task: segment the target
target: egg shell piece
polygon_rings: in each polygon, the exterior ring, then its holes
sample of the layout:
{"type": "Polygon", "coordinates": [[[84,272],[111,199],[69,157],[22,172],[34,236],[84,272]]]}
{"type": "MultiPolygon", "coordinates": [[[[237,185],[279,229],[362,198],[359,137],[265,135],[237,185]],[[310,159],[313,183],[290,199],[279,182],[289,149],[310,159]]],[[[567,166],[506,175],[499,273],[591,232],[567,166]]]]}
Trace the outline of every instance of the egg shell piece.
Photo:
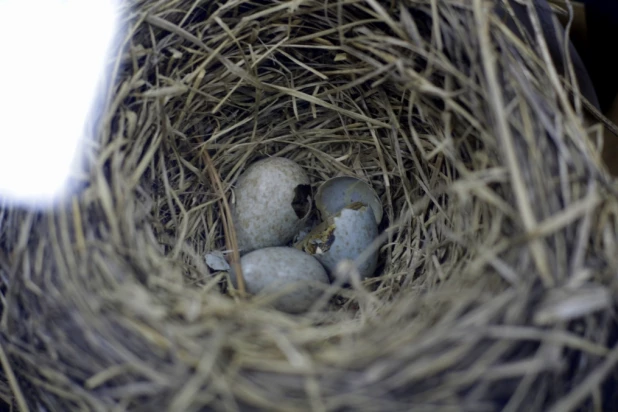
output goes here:
{"type": "MultiPolygon", "coordinates": [[[[343,260],[350,260],[355,261],[372,243],[378,235],[378,228],[373,211],[370,207],[358,202],[342,209],[335,215],[322,223],[300,243],[296,247],[315,257],[327,270],[329,274],[333,279],[337,264],[343,260]]],[[[373,275],[377,267],[378,257],[377,249],[357,267],[362,280],[373,275]]],[[[350,281],[348,279],[344,279],[344,284],[350,281]]]]}
{"type": "Polygon", "coordinates": [[[291,241],[295,234],[300,230],[307,219],[311,208],[309,178],[300,165],[288,159],[279,157],[272,157],[256,162],[249,166],[239,178],[235,190],[235,200],[232,206],[232,212],[239,248],[244,253],[257,249],[266,247],[281,246],[291,241]],[[308,197],[300,200],[304,215],[299,217],[292,203],[299,202],[298,195],[305,193],[308,197]],[[297,188],[303,189],[297,192],[297,188]]]}
{"type": "MultiPolygon", "coordinates": [[[[279,310],[289,313],[301,313],[307,311],[317,300],[322,294],[325,288],[320,288],[318,284],[329,285],[329,278],[323,266],[313,257],[299,250],[289,247],[271,247],[257,250],[249,253],[240,258],[240,263],[247,291],[253,295],[282,292],[286,293],[274,300],[273,306],[279,310]]],[[[237,288],[237,280],[232,268],[230,275],[233,285],[237,288]]]]}
{"type": "Polygon", "coordinates": [[[321,185],[318,189],[315,198],[316,207],[320,212],[324,220],[336,214],[348,205],[357,202],[361,202],[371,207],[375,215],[375,219],[378,224],[381,222],[383,215],[383,207],[379,197],[375,191],[369,184],[362,180],[351,176],[340,176],[328,180],[321,185]]]}

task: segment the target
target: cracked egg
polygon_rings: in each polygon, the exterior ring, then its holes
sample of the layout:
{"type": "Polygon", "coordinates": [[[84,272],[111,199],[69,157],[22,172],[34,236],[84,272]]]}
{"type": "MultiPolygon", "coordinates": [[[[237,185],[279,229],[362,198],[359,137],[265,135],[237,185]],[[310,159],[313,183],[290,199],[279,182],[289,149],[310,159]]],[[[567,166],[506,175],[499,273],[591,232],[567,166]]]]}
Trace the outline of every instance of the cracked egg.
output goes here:
{"type": "MultiPolygon", "coordinates": [[[[338,263],[343,260],[355,260],[367,249],[378,235],[378,228],[373,209],[361,202],[354,202],[344,207],[337,213],[327,218],[313,230],[301,241],[295,247],[316,258],[326,269],[330,276],[334,279],[334,272],[338,263]]],[[[375,251],[364,261],[358,267],[361,279],[369,278],[376,270],[379,252],[375,251]]]]}
{"type": "Polygon", "coordinates": [[[282,246],[290,242],[303,226],[311,213],[311,190],[309,178],[303,169],[296,163],[288,159],[279,157],[271,157],[254,163],[239,177],[235,190],[235,200],[232,205],[232,211],[240,252],[245,253],[254,250],[267,247],[282,246]]]}

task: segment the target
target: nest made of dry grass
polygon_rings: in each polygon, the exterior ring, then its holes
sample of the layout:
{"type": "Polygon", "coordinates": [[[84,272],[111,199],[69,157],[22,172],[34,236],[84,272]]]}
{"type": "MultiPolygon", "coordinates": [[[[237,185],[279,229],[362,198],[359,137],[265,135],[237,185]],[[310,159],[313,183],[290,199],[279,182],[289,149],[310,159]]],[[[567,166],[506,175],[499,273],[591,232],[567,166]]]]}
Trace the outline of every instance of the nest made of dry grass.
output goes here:
{"type": "Polygon", "coordinates": [[[202,410],[533,411],[608,410],[614,400],[605,396],[618,358],[615,331],[616,222],[617,194],[599,159],[598,134],[583,128],[581,113],[537,41],[514,36],[491,10],[495,2],[458,0],[336,1],[140,1],[125,5],[127,35],[113,64],[114,77],[81,191],[54,211],[34,213],[7,206],[0,214],[1,262],[0,397],[21,410],[45,411],[202,410]],[[206,252],[230,248],[223,198],[230,199],[235,180],[251,161],[276,154],[301,163],[315,183],[338,174],[357,175],[371,182],[382,198],[386,217],[379,275],[359,287],[341,290],[321,311],[295,317],[272,310],[263,301],[232,298],[224,273],[214,273],[203,263],[206,252]]]}

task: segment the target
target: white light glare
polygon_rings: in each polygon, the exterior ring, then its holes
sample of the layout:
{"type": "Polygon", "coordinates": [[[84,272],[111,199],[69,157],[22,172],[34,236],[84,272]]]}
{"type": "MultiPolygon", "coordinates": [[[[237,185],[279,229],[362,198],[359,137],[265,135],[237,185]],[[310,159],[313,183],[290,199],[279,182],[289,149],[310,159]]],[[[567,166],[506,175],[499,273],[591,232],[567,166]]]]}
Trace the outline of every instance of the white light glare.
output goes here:
{"type": "Polygon", "coordinates": [[[69,178],[79,157],[78,150],[104,73],[104,68],[116,30],[116,4],[114,0],[0,0],[0,131],[0,198],[20,204],[40,207],[49,205],[70,191],[69,178]]]}

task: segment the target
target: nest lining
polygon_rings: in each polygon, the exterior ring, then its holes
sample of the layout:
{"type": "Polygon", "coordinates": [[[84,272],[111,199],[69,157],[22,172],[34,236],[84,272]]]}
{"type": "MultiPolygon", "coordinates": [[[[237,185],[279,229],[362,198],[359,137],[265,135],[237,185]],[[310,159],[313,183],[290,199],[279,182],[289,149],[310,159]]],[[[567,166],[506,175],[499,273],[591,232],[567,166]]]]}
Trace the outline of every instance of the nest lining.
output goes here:
{"type": "Polygon", "coordinates": [[[607,406],[603,388],[617,359],[613,296],[616,268],[616,195],[593,143],[547,61],[533,53],[534,46],[512,35],[483,2],[444,1],[248,2],[142,1],[128,4],[127,34],[113,89],[107,103],[90,176],[82,192],[56,210],[37,214],[6,206],[1,215],[2,266],[1,398],[23,409],[37,410],[379,410],[569,410],[607,406]],[[249,163],[267,156],[283,156],[302,164],[314,184],[340,174],[357,175],[371,182],[383,201],[386,219],[379,277],[340,292],[322,311],[293,317],[271,309],[263,302],[230,297],[224,273],[212,273],[204,263],[205,253],[229,248],[223,199],[231,199],[234,182],[249,163]]]}

